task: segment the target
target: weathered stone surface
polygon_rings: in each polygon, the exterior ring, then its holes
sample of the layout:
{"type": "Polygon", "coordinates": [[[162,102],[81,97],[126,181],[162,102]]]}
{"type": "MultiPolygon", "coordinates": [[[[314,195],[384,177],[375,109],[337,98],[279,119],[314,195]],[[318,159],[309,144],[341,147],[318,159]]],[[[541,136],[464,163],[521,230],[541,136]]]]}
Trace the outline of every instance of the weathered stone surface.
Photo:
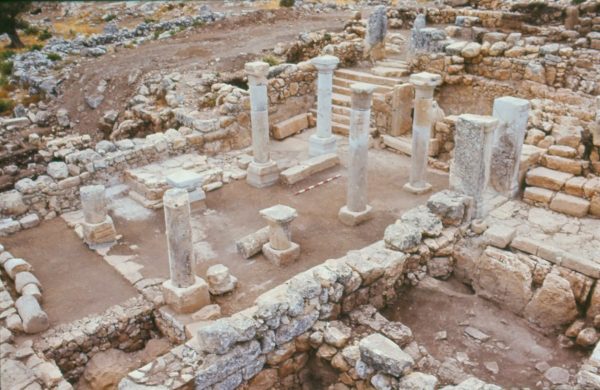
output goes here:
{"type": "Polygon", "coordinates": [[[17,292],[22,293],[23,288],[28,284],[34,284],[40,288],[41,288],[41,284],[39,281],[32,273],[28,272],[20,272],[16,274],[15,281],[15,288],[17,292]]]}
{"type": "Polygon", "coordinates": [[[554,385],[567,384],[570,376],[569,371],[561,367],[552,367],[544,373],[544,377],[554,385]]]}
{"type": "Polygon", "coordinates": [[[378,333],[375,333],[362,339],[359,344],[361,360],[374,368],[375,370],[383,372],[393,376],[400,376],[415,363],[413,359],[407,354],[396,344],[392,341],[378,333]]]}
{"type": "Polygon", "coordinates": [[[474,270],[473,283],[473,287],[478,295],[496,302],[516,313],[520,313],[529,301],[532,295],[531,285],[532,283],[532,276],[531,271],[527,265],[520,261],[516,255],[510,252],[497,249],[489,246],[480,257],[474,270]]]}
{"type": "Polygon", "coordinates": [[[447,190],[445,190],[434,194],[430,197],[427,203],[427,206],[432,212],[440,217],[444,225],[459,225],[469,216],[469,208],[471,204],[470,198],[459,193],[447,190]]]}
{"type": "Polygon", "coordinates": [[[387,248],[402,251],[413,251],[420,243],[422,238],[421,229],[413,225],[398,220],[393,224],[387,227],[384,234],[384,241],[387,248]]]}
{"type": "Polygon", "coordinates": [[[485,230],[484,237],[487,243],[498,248],[506,248],[510,243],[514,237],[516,231],[514,228],[504,225],[496,224],[485,230]]]}
{"type": "Polygon", "coordinates": [[[589,327],[584,329],[577,335],[576,342],[579,345],[585,347],[590,347],[594,346],[598,342],[599,336],[597,331],[593,327],[589,327]]]}
{"type": "Polygon", "coordinates": [[[417,372],[413,372],[401,378],[398,384],[398,389],[401,390],[434,390],[438,384],[438,380],[435,376],[423,373],[417,372]]]}
{"type": "Polygon", "coordinates": [[[15,279],[16,275],[21,272],[27,272],[32,270],[32,266],[24,260],[19,258],[12,258],[8,260],[3,264],[5,270],[11,279],[15,279]]]}
{"type": "Polygon", "coordinates": [[[400,219],[403,222],[418,227],[421,231],[422,235],[428,237],[436,237],[440,235],[443,229],[443,225],[442,222],[438,216],[430,211],[426,206],[418,206],[418,207],[411,209],[403,214],[400,219]]]}
{"type": "Polygon", "coordinates": [[[529,171],[526,176],[526,183],[531,186],[542,187],[551,190],[556,191],[560,190],[569,179],[573,177],[572,174],[549,169],[544,167],[538,167],[529,171]]]}
{"type": "Polygon", "coordinates": [[[502,390],[502,388],[498,386],[492,384],[488,384],[479,379],[474,377],[471,377],[467,379],[454,386],[445,386],[440,390],[502,390]]]}
{"type": "Polygon", "coordinates": [[[588,212],[590,208],[590,201],[579,197],[566,194],[560,192],[555,195],[550,204],[549,208],[555,211],[563,213],[569,215],[577,217],[581,217],[585,216],[588,212]]]}
{"type": "Polygon", "coordinates": [[[402,347],[406,346],[413,339],[413,335],[411,329],[407,326],[401,323],[402,322],[391,321],[382,326],[380,331],[383,335],[392,340],[396,343],[402,347]]]}
{"type": "Polygon", "coordinates": [[[246,259],[250,258],[261,251],[263,246],[264,245],[269,242],[269,227],[267,226],[260,229],[255,232],[248,235],[242,238],[236,242],[236,246],[239,253],[246,259]]]}
{"type": "Polygon", "coordinates": [[[340,321],[331,321],[324,331],[324,341],[329,344],[337,348],[343,348],[349,340],[351,336],[351,329],[340,321]]]}
{"type": "Polygon", "coordinates": [[[226,379],[226,378],[257,360],[261,351],[260,344],[256,341],[251,341],[237,345],[225,355],[209,355],[196,370],[196,388],[201,389],[210,388],[210,386],[226,379]]]}
{"type": "Polygon", "coordinates": [[[234,344],[238,342],[239,336],[238,332],[230,325],[226,319],[214,321],[200,328],[197,335],[199,349],[208,353],[225,354],[234,344]]]}
{"type": "Polygon", "coordinates": [[[17,216],[25,213],[28,209],[27,205],[23,201],[23,196],[20,191],[12,190],[11,191],[7,191],[0,194],[0,212],[5,215],[13,216],[17,216]]]}
{"type": "Polygon", "coordinates": [[[543,328],[551,328],[570,323],[575,319],[578,313],[574,295],[568,281],[556,274],[551,273],[546,276],[543,284],[535,293],[533,297],[525,309],[524,314],[525,318],[543,328]]]}

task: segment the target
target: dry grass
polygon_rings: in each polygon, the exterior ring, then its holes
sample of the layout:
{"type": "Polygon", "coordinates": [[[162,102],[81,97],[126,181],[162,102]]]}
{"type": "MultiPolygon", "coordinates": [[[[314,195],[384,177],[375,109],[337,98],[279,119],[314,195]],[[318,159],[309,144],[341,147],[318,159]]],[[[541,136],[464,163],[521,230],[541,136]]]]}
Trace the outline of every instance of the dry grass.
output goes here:
{"type": "Polygon", "coordinates": [[[81,18],[75,18],[69,20],[57,22],[53,23],[53,29],[56,35],[58,35],[69,38],[72,38],[78,35],[78,34],[89,35],[102,32],[103,28],[103,25],[97,24],[94,26],[90,26],[88,22],[84,22],[85,19],[81,18]]]}

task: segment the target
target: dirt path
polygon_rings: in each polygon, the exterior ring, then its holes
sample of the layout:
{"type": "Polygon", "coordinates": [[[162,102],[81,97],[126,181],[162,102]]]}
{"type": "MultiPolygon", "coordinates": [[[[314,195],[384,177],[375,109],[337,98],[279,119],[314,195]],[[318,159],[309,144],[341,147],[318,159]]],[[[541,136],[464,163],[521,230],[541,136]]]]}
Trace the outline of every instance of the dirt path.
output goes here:
{"type": "Polygon", "coordinates": [[[117,48],[114,53],[110,53],[98,58],[84,59],[75,67],[61,87],[61,95],[56,101],[56,107],[64,107],[69,111],[72,121],[76,124],[73,129],[81,134],[100,135],[98,131],[98,121],[106,110],[110,109],[123,110],[137,87],[135,82],[132,86],[128,82],[129,75],[138,71],[142,74],[158,70],[167,72],[171,71],[190,72],[205,70],[213,70],[219,72],[227,72],[242,69],[244,62],[260,57],[261,50],[272,49],[278,42],[291,42],[302,32],[326,29],[332,31],[341,30],[350,13],[341,11],[321,14],[307,14],[292,10],[281,9],[270,11],[257,11],[244,16],[229,18],[219,22],[179,33],[172,38],[146,42],[135,48],[117,48]],[[96,110],[90,109],[84,102],[85,93],[92,93],[103,79],[108,80],[108,87],[105,94],[105,99],[96,110]]]}

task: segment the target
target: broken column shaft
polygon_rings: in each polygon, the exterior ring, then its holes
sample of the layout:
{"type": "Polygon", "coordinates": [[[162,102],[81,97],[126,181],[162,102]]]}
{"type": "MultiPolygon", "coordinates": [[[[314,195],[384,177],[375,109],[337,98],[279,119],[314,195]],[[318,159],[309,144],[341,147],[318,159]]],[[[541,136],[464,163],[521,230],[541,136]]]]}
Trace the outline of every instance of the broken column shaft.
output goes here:
{"type": "Polygon", "coordinates": [[[348,173],[347,204],[340,209],[338,216],[341,222],[352,227],[370,218],[372,209],[367,203],[367,164],[370,122],[370,111],[372,96],[375,86],[361,83],[351,84],[352,97],[351,95],[351,117],[349,141],[349,160],[348,173]]]}
{"type": "Polygon", "coordinates": [[[264,62],[254,62],[245,64],[245,70],[247,74],[250,93],[251,117],[253,160],[249,165],[247,173],[247,183],[258,188],[270,186],[277,182],[279,174],[276,163],[270,159],[269,148],[269,132],[267,80],[269,65],[264,62]]]}
{"type": "Polygon", "coordinates": [[[90,248],[95,248],[100,245],[114,243],[116,240],[116,231],[111,217],[107,215],[105,189],[104,185],[89,185],[80,188],[80,195],[84,217],[84,222],[82,223],[83,239],[90,248]]]}
{"type": "Polygon", "coordinates": [[[309,154],[311,157],[329,153],[335,153],[336,147],[336,139],[332,132],[332,101],[333,73],[339,62],[337,57],[329,55],[325,55],[311,59],[311,63],[317,68],[318,74],[317,121],[317,132],[309,137],[309,154]]]}
{"type": "Polygon", "coordinates": [[[195,311],[210,303],[208,286],[204,280],[196,276],[193,269],[194,265],[194,254],[190,213],[190,206],[188,192],[183,189],[176,188],[167,190],[163,196],[169,263],[170,279],[163,283],[163,291],[165,302],[173,308],[176,312],[187,313],[195,311]]]}
{"type": "Polygon", "coordinates": [[[415,87],[414,115],[413,119],[412,134],[411,166],[409,183],[405,184],[404,189],[409,192],[417,194],[424,193],[431,190],[431,185],[426,180],[426,172],[428,163],[429,145],[433,116],[433,95],[435,87],[441,83],[441,76],[436,74],[423,72],[411,75],[409,82],[415,87]]]}

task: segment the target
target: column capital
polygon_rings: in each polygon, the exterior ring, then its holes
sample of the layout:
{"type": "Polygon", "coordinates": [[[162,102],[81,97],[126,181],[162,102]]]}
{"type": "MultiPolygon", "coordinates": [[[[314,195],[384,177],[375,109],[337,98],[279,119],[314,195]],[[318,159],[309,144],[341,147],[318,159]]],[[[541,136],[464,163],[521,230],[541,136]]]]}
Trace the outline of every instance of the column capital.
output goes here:
{"type": "Polygon", "coordinates": [[[409,79],[409,82],[413,85],[418,89],[425,89],[425,90],[429,89],[433,90],[437,86],[441,84],[442,80],[440,75],[432,73],[426,72],[419,72],[421,73],[412,74],[409,79]]]}
{"type": "Polygon", "coordinates": [[[351,109],[366,110],[370,109],[372,97],[372,95],[376,87],[373,85],[365,83],[353,83],[350,87],[352,93],[351,98],[352,100],[351,109]]]}
{"type": "Polygon", "coordinates": [[[267,85],[267,77],[269,70],[269,64],[265,62],[260,61],[245,63],[245,71],[248,77],[248,81],[250,85],[267,85]]]}
{"type": "Polygon", "coordinates": [[[324,55],[322,56],[316,57],[310,60],[311,64],[315,66],[319,73],[331,72],[335,70],[340,61],[338,57],[330,55],[324,55]]]}
{"type": "Polygon", "coordinates": [[[462,126],[467,127],[477,128],[486,133],[493,132],[498,124],[498,119],[491,116],[486,116],[471,114],[463,114],[458,117],[457,123],[457,127],[462,126]]]}
{"type": "Polygon", "coordinates": [[[172,188],[164,192],[163,198],[163,203],[165,207],[174,208],[178,208],[190,203],[189,202],[189,196],[187,191],[181,188],[172,188]]]}
{"type": "Polygon", "coordinates": [[[281,224],[289,223],[298,216],[297,212],[294,208],[287,206],[279,204],[259,211],[260,215],[269,221],[269,222],[281,224]]]}

